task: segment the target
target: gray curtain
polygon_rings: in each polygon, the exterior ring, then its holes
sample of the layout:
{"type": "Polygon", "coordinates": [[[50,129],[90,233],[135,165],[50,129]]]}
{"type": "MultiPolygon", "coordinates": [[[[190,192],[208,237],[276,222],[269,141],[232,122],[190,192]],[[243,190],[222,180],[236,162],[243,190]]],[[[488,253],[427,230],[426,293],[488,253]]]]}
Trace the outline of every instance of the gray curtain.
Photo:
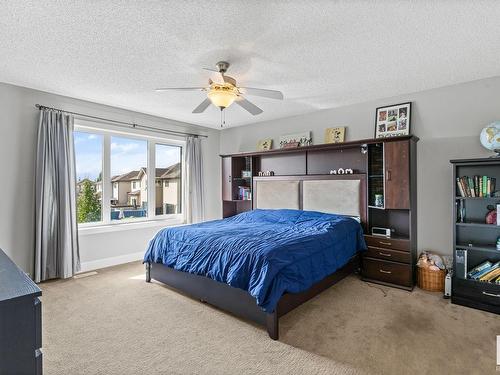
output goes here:
{"type": "Polygon", "coordinates": [[[67,278],[73,276],[80,268],[76,215],[76,179],[73,134],[74,120],[72,116],[59,112],[47,110],[40,110],[40,114],[36,160],[35,185],[35,278],[36,282],[54,278],[67,278]]]}
{"type": "Polygon", "coordinates": [[[186,159],[188,202],[187,222],[192,223],[196,223],[204,220],[204,195],[203,191],[204,183],[203,179],[202,146],[200,137],[187,137],[186,148],[186,159]]]}

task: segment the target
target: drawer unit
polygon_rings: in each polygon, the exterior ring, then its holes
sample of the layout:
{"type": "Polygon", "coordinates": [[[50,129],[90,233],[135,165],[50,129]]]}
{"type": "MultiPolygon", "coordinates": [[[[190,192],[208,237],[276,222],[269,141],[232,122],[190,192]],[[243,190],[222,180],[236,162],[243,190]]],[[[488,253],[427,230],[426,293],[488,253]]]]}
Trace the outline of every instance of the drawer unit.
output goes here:
{"type": "Polygon", "coordinates": [[[468,280],[459,279],[455,277],[452,284],[453,288],[452,293],[452,302],[456,303],[457,302],[464,305],[500,314],[500,286],[495,284],[468,280]]]}
{"type": "Polygon", "coordinates": [[[35,324],[35,347],[38,349],[42,347],[42,313],[41,304],[42,304],[39,298],[35,298],[34,302],[35,324]]]}
{"type": "Polygon", "coordinates": [[[369,246],[367,251],[365,254],[366,257],[374,258],[404,263],[411,264],[411,255],[409,252],[390,249],[381,248],[373,247],[369,246]]]}
{"type": "Polygon", "coordinates": [[[411,288],[413,284],[412,277],[412,272],[411,265],[365,257],[363,259],[363,277],[367,279],[380,281],[387,283],[399,285],[404,287],[411,288]]]}
{"type": "Polygon", "coordinates": [[[409,290],[413,289],[414,279],[414,251],[412,251],[410,240],[401,238],[387,238],[370,235],[365,235],[365,240],[368,247],[367,251],[363,254],[362,273],[362,278],[367,281],[383,284],[409,290]]]}
{"type": "Polygon", "coordinates": [[[42,313],[40,297],[42,292],[31,279],[9,259],[4,252],[0,250],[0,341],[0,374],[42,374],[43,356],[41,349],[42,343],[42,313]]]}
{"type": "Polygon", "coordinates": [[[369,235],[365,235],[365,240],[368,246],[387,248],[403,251],[410,252],[410,241],[405,239],[398,239],[381,237],[369,235]]]}

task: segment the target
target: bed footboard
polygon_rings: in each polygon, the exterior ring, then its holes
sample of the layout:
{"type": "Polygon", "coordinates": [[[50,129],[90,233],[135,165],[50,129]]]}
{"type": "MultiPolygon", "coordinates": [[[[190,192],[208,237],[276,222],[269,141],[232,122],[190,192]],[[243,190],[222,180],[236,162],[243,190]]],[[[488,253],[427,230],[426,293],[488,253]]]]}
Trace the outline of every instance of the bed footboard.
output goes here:
{"type": "Polygon", "coordinates": [[[273,313],[266,313],[258,306],[255,299],[246,291],[213,280],[207,277],[191,274],[186,272],[178,271],[158,263],[145,263],[146,283],[153,279],[178,290],[192,297],[238,316],[252,321],[265,327],[270,337],[274,340],[279,340],[279,318],[300,305],[355,271],[359,268],[359,256],[356,255],[343,267],[314,285],[309,289],[303,292],[294,294],[290,293],[284,294],[278,303],[277,307],[273,313]]]}

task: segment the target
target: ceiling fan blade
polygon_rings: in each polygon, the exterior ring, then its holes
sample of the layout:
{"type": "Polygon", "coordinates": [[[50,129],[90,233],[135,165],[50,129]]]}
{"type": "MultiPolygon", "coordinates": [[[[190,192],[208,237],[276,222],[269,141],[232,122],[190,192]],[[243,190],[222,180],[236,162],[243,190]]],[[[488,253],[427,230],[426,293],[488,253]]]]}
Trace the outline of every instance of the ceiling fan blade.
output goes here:
{"type": "Polygon", "coordinates": [[[202,69],[209,71],[210,71],[214,72],[219,73],[219,70],[211,68],[203,67],[202,69]]]}
{"type": "Polygon", "coordinates": [[[193,113],[201,113],[205,111],[211,103],[210,99],[207,98],[197,106],[192,112],[193,113]]]}
{"type": "Polygon", "coordinates": [[[158,88],[154,90],[158,92],[167,91],[203,91],[207,89],[204,87],[174,87],[170,88],[158,88]]]}
{"type": "Polygon", "coordinates": [[[253,115],[257,115],[263,112],[263,110],[258,107],[257,106],[241,96],[234,102],[239,105],[253,115]]]}
{"type": "Polygon", "coordinates": [[[273,99],[283,100],[284,98],[283,93],[280,91],[275,90],[263,89],[247,87],[240,87],[238,88],[243,91],[241,92],[249,95],[265,97],[273,99]]]}

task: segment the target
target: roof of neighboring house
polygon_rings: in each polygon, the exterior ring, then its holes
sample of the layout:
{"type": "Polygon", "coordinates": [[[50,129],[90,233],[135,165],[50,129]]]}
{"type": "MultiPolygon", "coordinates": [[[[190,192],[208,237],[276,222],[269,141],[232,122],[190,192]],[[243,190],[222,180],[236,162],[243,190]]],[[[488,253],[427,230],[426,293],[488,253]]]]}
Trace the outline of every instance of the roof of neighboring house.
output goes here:
{"type": "MultiPolygon", "coordinates": [[[[181,170],[181,163],[177,163],[167,168],[156,168],[156,178],[161,179],[170,179],[179,178],[181,170]]],[[[136,170],[125,173],[125,174],[113,176],[111,179],[111,182],[126,182],[136,180],[140,180],[143,174],[147,173],[147,168],[143,166],[140,170],[136,170]]]]}
{"type": "Polygon", "coordinates": [[[136,170],[125,173],[125,174],[113,176],[111,179],[111,182],[122,182],[135,180],[139,180],[141,176],[142,169],[140,170],[136,170]]]}
{"type": "Polygon", "coordinates": [[[172,179],[179,178],[181,173],[180,163],[177,163],[167,168],[164,168],[165,172],[158,176],[158,172],[156,177],[162,179],[172,179]]]}
{"type": "Polygon", "coordinates": [[[128,195],[138,195],[142,192],[139,190],[135,190],[137,191],[127,192],[128,195]]]}

